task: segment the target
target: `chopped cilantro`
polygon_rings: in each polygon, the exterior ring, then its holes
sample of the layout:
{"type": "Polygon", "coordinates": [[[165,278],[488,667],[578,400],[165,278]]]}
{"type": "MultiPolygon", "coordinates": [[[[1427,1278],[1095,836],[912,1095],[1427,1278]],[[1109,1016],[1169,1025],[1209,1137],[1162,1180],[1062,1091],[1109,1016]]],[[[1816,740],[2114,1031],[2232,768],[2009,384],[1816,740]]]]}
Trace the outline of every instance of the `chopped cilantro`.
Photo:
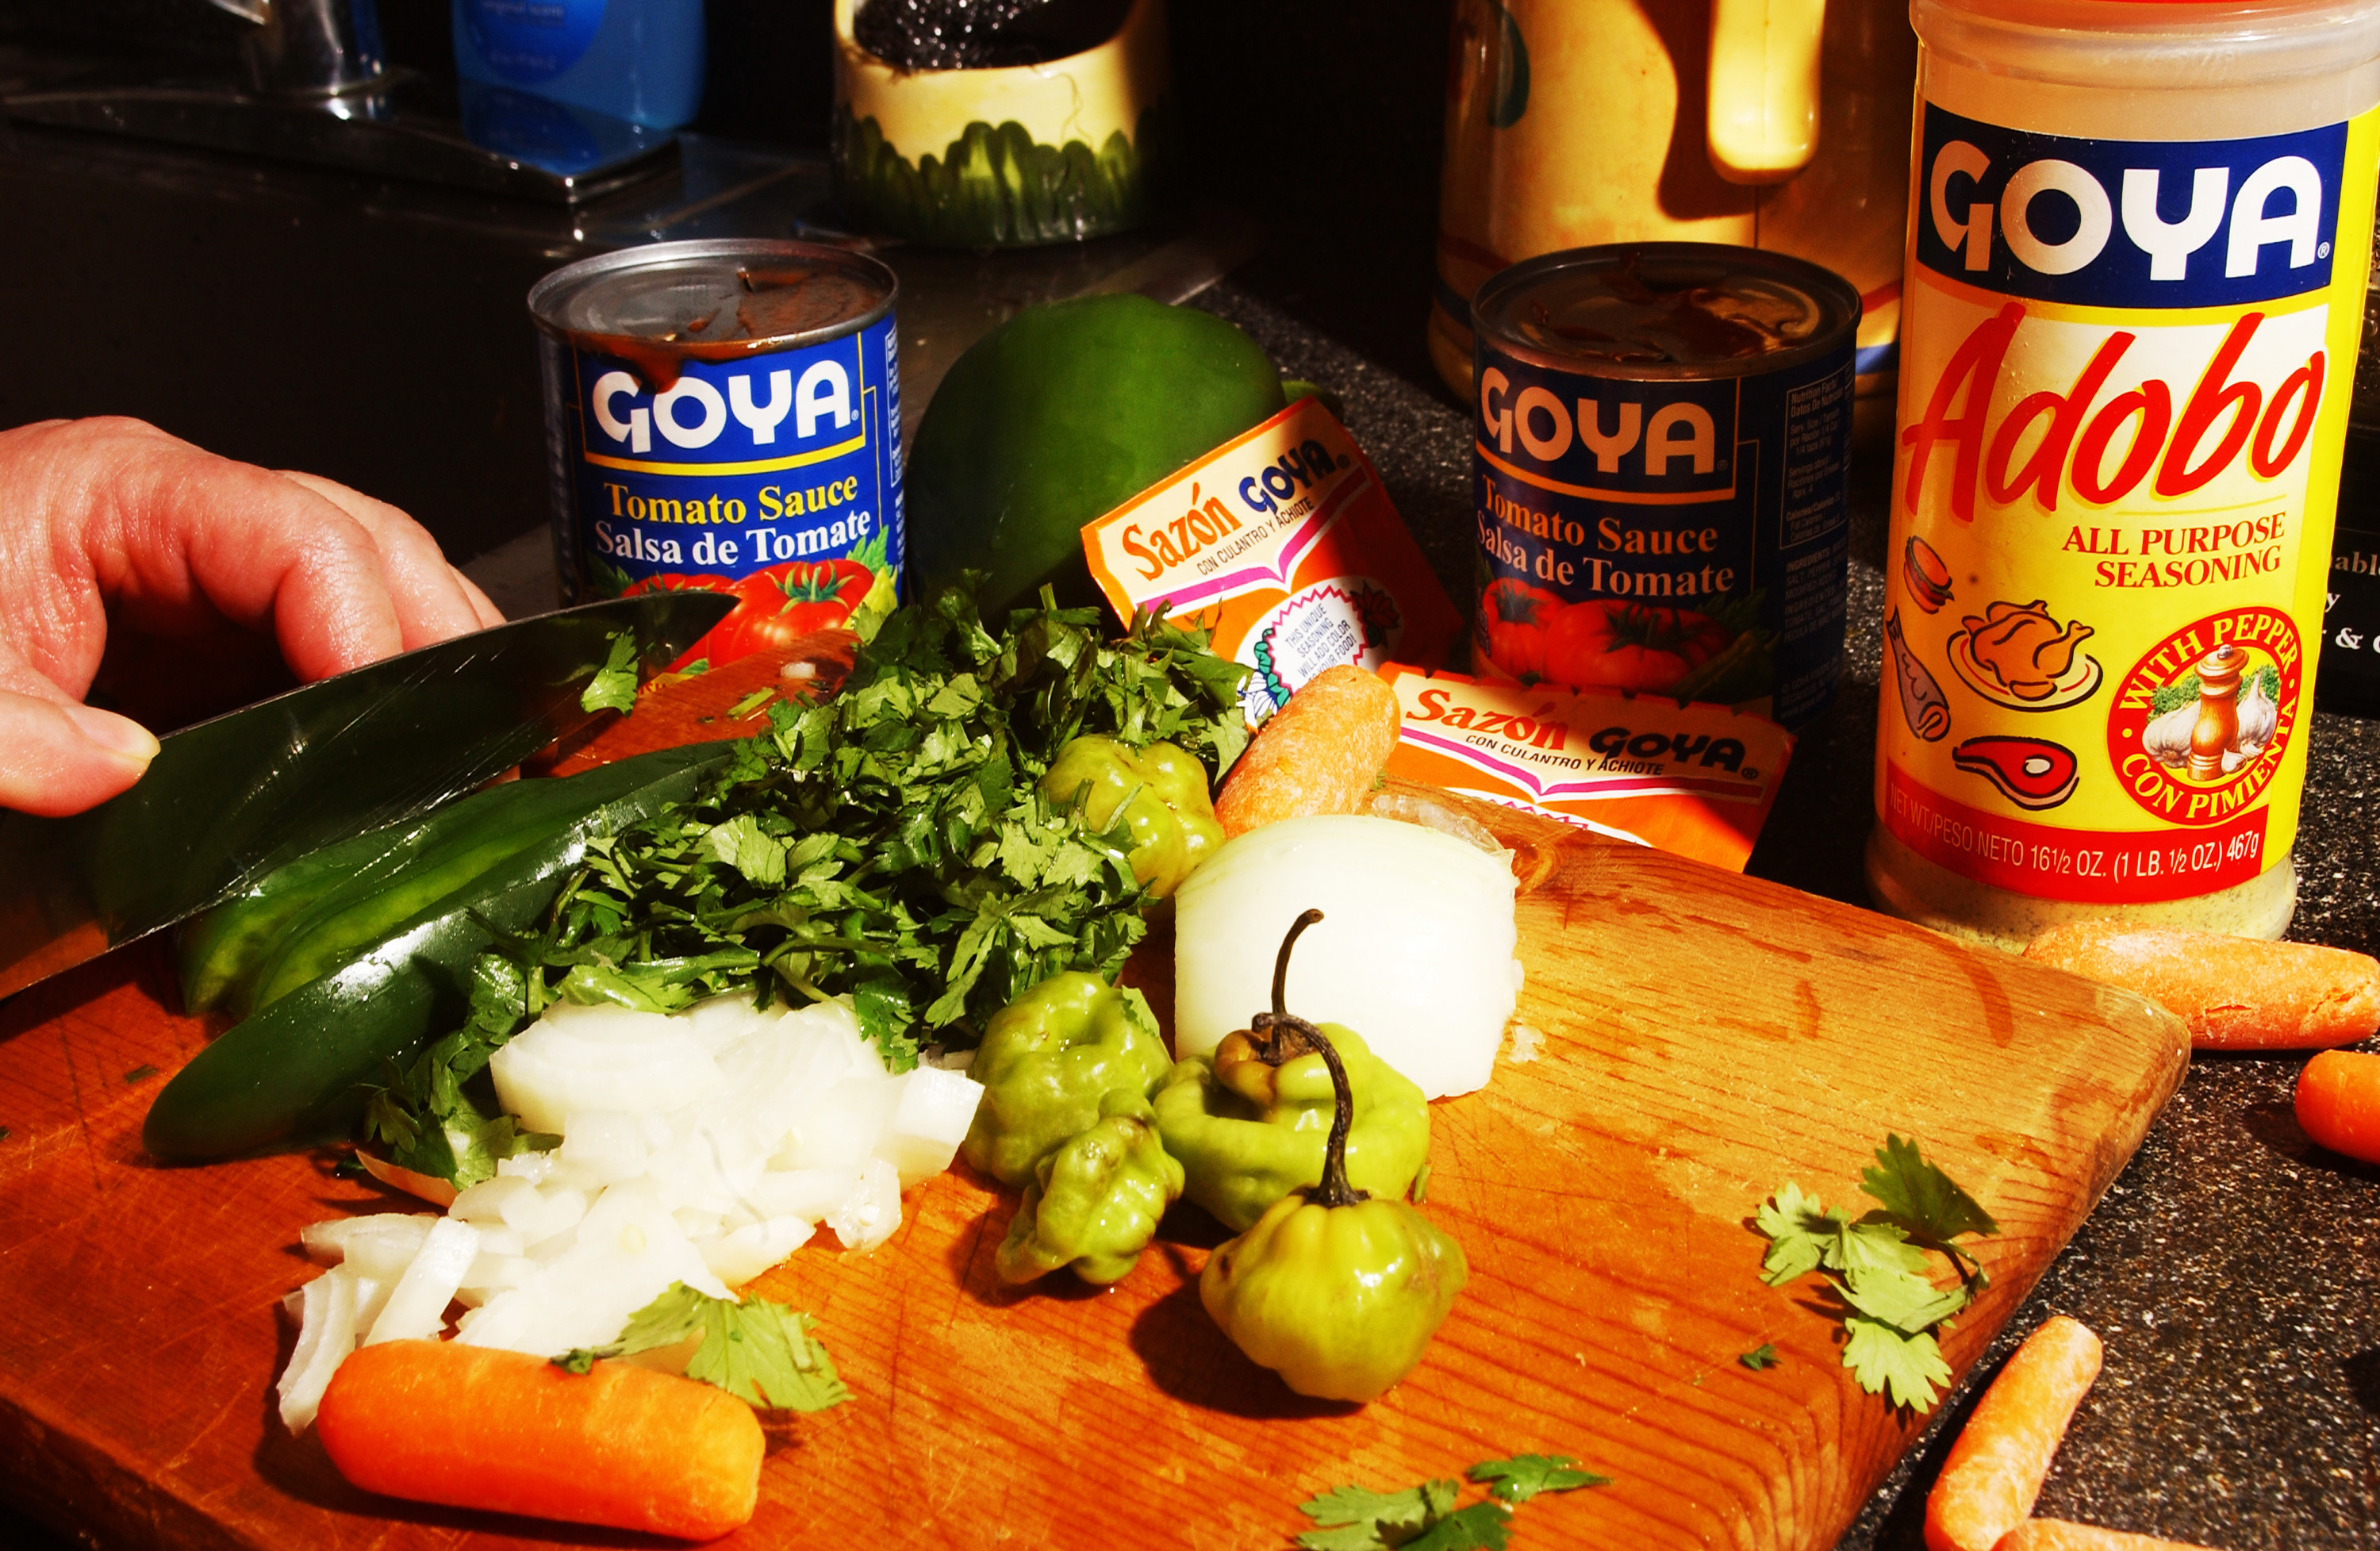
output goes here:
{"type": "Polygon", "coordinates": [[[152,1064],[143,1063],[128,1071],[124,1075],[124,1082],[128,1084],[140,1083],[159,1074],[159,1068],[152,1064]]]}
{"type": "Polygon", "coordinates": [[[775,697],[775,690],[771,687],[764,687],[751,693],[735,703],[726,713],[730,720],[738,720],[750,717],[775,697]]]}
{"type": "MultiPolygon", "coordinates": [[[[1770,1242],[1762,1264],[1763,1279],[1775,1288],[1815,1271],[1837,1273],[1824,1279],[1845,1306],[1843,1363],[1867,1393],[1889,1392],[1892,1404],[1927,1412],[1951,1376],[1935,1337],[1989,1282],[1979,1263],[1958,1237],[1998,1233],[1996,1221],[1973,1197],[1925,1158],[1913,1141],[1890,1134],[1862,1178],[1863,1189],[1882,1206],[1853,1220],[1788,1182],[1755,1212],[1755,1225],[1770,1242]],[[1961,1280],[1948,1289],[1933,1283],[1928,1251],[1948,1257],[1961,1280]]],[[[1761,1352],[1775,1361],[1773,1346],[1740,1359],[1749,1368],[1761,1352]]]]}
{"type": "Polygon", "coordinates": [[[1435,1480],[1396,1492],[1382,1493],[1355,1484],[1339,1486],[1299,1506],[1319,1527],[1298,1535],[1298,1544],[1311,1551],[1370,1551],[1374,1547],[1403,1545],[1451,1511],[1460,1488],[1453,1480],[1435,1480]]]}
{"type": "Polygon", "coordinates": [[[702,676],[711,670],[707,657],[694,660],[676,671],[681,676],[688,678],[702,676]]]}
{"type": "Polygon", "coordinates": [[[581,694],[581,709],[590,713],[609,709],[627,713],[633,709],[638,687],[639,654],[633,632],[621,632],[611,635],[609,656],[604,665],[595,672],[581,694]]]}
{"type": "Polygon", "coordinates": [[[1421,1535],[1400,1544],[1403,1551],[1503,1551],[1509,1543],[1511,1510],[1493,1500],[1481,1500],[1435,1521],[1421,1535]]]}
{"type": "Polygon", "coordinates": [[[1488,1484],[1491,1494],[1503,1502],[1518,1505],[1543,1492],[1560,1492],[1610,1484],[1612,1477],[1577,1468],[1574,1457],[1525,1454],[1473,1465],[1466,1474],[1471,1481],[1488,1484]]]}
{"type": "Polygon", "coordinates": [[[464,1185],[490,1176],[503,1157],[540,1145],[504,1122],[485,1070],[492,1051],[556,1000],[671,1011],[722,993],[800,1002],[848,995],[863,1031],[896,1072],[914,1065],[921,1040],[970,1048],[990,1015],[1032,984],[1069,969],[1113,976],[1144,933],[1148,895],[1131,870],[1132,838],[1121,810],[1107,831],[1092,830],[1077,805],[1049,802],[1038,783],[1066,742],[1081,733],[1107,733],[1134,747],[1167,740],[1193,754],[1220,780],[1246,743],[1236,687],[1246,670],[1209,652],[1206,635],[1144,612],[1122,639],[1109,639],[1097,610],[1018,609],[998,631],[984,624],[968,592],[951,588],[891,613],[860,648],[837,696],[820,703],[778,697],[766,707],[767,731],[735,743],[733,762],[698,796],[589,844],[584,862],[535,931],[499,941],[478,963],[467,1024],[389,1072],[368,1113],[369,1129],[400,1164],[464,1185]]]}
{"type": "Polygon", "coordinates": [[[1612,1478],[1579,1469],[1572,1457],[1526,1454],[1475,1463],[1465,1472],[1470,1481],[1488,1484],[1491,1496],[1456,1509],[1461,1487],[1453,1479],[1432,1480],[1392,1493],[1354,1484],[1340,1486],[1299,1505],[1318,1527],[1296,1535],[1296,1544],[1309,1551],[1502,1551],[1508,1545],[1512,1509],[1545,1492],[1562,1492],[1609,1484],[1612,1478]]]}
{"type": "Polygon", "coordinates": [[[1742,1353],[1737,1360],[1745,1368],[1756,1372],[1774,1366],[1781,1362],[1781,1357],[1773,1343],[1764,1342],[1761,1346],[1742,1353]]]}
{"type": "Polygon", "coordinates": [[[333,1176],[343,1181],[351,1181],[368,1178],[369,1174],[358,1155],[351,1152],[336,1163],[332,1169],[333,1176]]]}
{"type": "Polygon", "coordinates": [[[599,1349],[577,1349],[552,1361],[575,1373],[587,1373],[595,1360],[625,1356],[682,1342],[699,1335],[700,1343],[686,1368],[686,1376],[714,1385],[758,1409],[820,1412],[851,1399],[824,1348],[808,1333],[815,1320],[784,1305],[756,1298],[740,1303],[710,1297],[678,1282],[631,1317],[618,1342],[599,1349]]]}

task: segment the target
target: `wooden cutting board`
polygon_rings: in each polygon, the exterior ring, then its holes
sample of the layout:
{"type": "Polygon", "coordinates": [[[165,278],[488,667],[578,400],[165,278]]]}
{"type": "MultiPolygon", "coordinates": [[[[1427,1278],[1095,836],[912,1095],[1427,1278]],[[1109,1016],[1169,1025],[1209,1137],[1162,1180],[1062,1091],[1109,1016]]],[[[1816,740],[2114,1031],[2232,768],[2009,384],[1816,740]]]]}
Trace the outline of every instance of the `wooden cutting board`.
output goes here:
{"type": "MultiPolygon", "coordinates": [[[[1464,1245],[1472,1279],[1419,1370],[1366,1408],[1302,1401],[1238,1353],[1203,1314],[1195,1279],[1220,1232],[1196,1210],[1177,1211],[1137,1270],[1104,1293],[1056,1278],[1026,1292],[999,1283],[991,1257],[1015,1201],[963,1167],[910,1193],[899,1233],[871,1254],[807,1247],[757,1289],[812,1312],[856,1398],[834,1412],[774,1424],[759,1517],[726,1545],[1270,1547],[1308,1525],[1294,1505],[1349,1481],[1393,1489],[1516,1451],[1567,1453],[1616,1479],[1609,1488],[1539,1498],[1519,1510],[1514,1546],[1828,1547],[1925,1422],[1859,1391],[1838,1362],[1837,1327],[1806,1288],[1767,1289],[1748,1214],[1785,1180],[1858,1208],[1857,1175],[1888,1131],[1913,1136],[1996,1215],[2004,1231],[1981,1251],[1993,1286],[1943,1345],[1961,1373],[1975,1360],[2128,1158],[2180,1078],[2189,1054],[2180,1024],[2140,1000],[1858,910],[1518,815],[1480,810],[1518,853],[1525,1038],[1506,1048],[1486,1091],[1435,1105],[1427,1211],[1464,1245]],[[1755,1373],[1736,1358],[1767,1341],[1784,1360],[1755,1373]]],[[[285,1548],[662,1544],[372,1498],[345,1484],[313,1439],[280,1429],[271,1386],[292,1340],[274,1301],[315,1273],[296,1249],[303,1223],[408,1204],[330,1173],[330,1157],[285,1156],[195,1169],[161,1169],[140,1155],[138,1129],[157,1085],[204,1041],[202,1026],[177,1015],[164,954],[135,947],[0,1003],[0,1496],[114,1546],[285,1548]]],[[[562,764],[565,769],[650,744],[747,730],[722,713],[776,666],[758,661],[674,687],[562,764]]],[[[1171,965],[1146,952],[1134,972],[1165,1012],[1171,965]]]]}

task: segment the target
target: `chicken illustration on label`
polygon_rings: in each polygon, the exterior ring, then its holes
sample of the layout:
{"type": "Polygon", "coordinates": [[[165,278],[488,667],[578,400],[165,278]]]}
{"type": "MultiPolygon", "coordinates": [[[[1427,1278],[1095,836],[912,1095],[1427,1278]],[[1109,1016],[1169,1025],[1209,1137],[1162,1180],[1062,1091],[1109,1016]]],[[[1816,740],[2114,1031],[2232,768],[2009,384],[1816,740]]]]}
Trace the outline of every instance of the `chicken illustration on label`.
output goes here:
{"type": "Polygon", "coordinates": [[[2072,750],[2046,739],[2003,735],[1986,735],[1968,739],[1954,749],[1952,758],[1958,768],[1985,778],[2010,802],[2022,808],[2038,811],[2055,807],[2070,798],[2080,782],[2080,764],[2072,750]]]}
{"type": "Polygon", "coordinates": [[[1945,736],[1952,724],[1948,704],[1939,685],[1904,638],[1897,608],[1886,621],[1885,629],[1903,716],[1912,733],[1923,741],[1937,742],[1945,736]]]}
{"type": "Polygon", "coordinates": [[[2045,600],[2023,604],[1995,600],[1987,604],[1984,617],[1966,616],[1949,644],[1949,661],[1961,678],[1983,697],[2001,706],[2019,710],[2052,710],[2080,703],[2096,691],[2103,673],[2098,660],[2078,650],[2082,642],[2095,633],[2092,626],[2072,621],[2061,625],[2049,612],[2045,600]]]}

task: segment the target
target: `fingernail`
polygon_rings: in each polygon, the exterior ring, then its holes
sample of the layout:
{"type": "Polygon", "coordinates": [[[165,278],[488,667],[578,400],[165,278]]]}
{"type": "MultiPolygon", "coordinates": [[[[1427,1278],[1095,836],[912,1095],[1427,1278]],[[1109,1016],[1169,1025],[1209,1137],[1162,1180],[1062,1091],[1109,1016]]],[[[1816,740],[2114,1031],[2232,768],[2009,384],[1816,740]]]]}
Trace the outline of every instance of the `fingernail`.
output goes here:
{"type": "Polygon", "coordinates": [[[160,743],[146,728],[128,718],[86,705],[70,704],[61,708],[86,738],[111,752],[146,766],[160,751],[160,743]]]}

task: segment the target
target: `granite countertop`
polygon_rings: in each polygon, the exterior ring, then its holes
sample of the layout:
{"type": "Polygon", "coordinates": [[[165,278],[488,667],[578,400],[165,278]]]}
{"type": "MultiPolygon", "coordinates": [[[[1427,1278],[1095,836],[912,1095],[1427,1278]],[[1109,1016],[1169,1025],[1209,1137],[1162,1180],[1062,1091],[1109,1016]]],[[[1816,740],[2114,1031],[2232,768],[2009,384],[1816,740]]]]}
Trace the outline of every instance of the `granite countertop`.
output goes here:
{"type": "MultiPolygon", "coordinates": [[[[1841,1551],[1912,1551],[1921,1546],[1924,1495],[1980,1388],[2020,1339],[2054,1312],[2077,1316],[2106,1340],[2105,1371],[2074,1423],[2040,1498],[2037,1513],[2220,1547],[2340,1551],[2380,1545],[2380,1301],[2369,1293],[2380,1239],[2380,1171],[2315,1149],[2295,1123],[2290,1102],[2303,1056],[2200,1056],[2135,1157],[1977,1368],[1840,1543],[1841,1551]]],[[[1226,281],[1195,302],[1243,326],[1269,350],[1284,373],[1327,382],[1452,598],[1468,600],[1473,563],[1468,415],[1418,363],[1419,349],[1360,352],[1308,320],[1328,309],[1282,309],[1249,285],[1226,281]]],[[[1864,906],[1859,853],[1872,823],[1870,782],[1878,695],[1888,448],[1862,446],[1854,466],[1849,653],[1843,690],[1831,709],[1803,732],[1776,807],[1747,870],[1779,882],[1864,906]]],[[[2380,757],[2380,721],[2317,712],[2296,860],[2301,882],[2292,937],[2368,951],[2380,950],[2373,764],[2380,757]]],[[[1418,345],[1420,313],[1404,320],[1418,345]]]]}

